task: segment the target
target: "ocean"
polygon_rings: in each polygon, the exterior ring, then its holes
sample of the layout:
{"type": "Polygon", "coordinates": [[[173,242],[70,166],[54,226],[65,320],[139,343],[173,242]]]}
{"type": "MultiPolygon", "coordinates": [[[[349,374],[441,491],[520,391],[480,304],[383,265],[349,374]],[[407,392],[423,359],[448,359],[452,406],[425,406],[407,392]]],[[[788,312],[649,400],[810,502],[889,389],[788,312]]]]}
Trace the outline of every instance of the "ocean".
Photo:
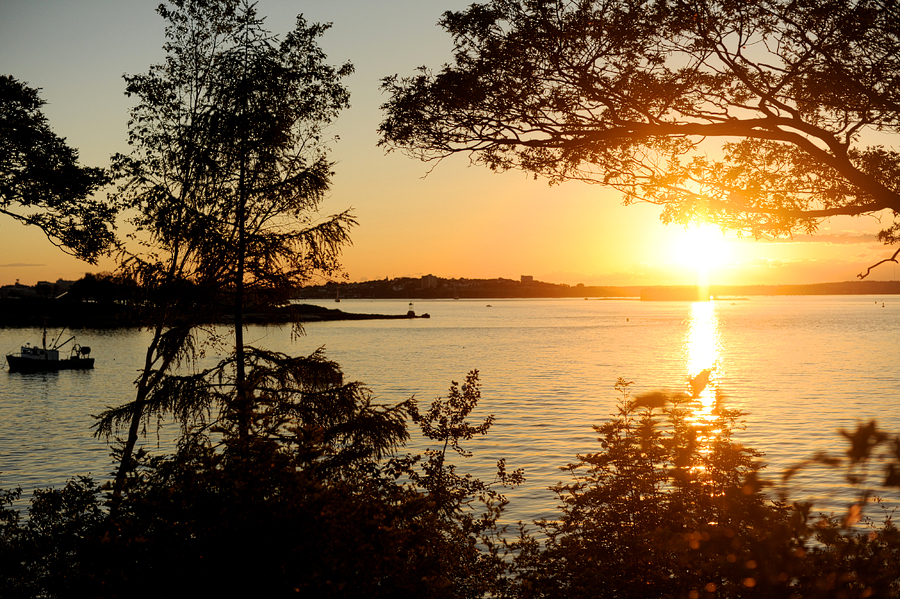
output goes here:
{"type": "MultiPolygon", "coordinates": [[[[753,296],[702,303],[564,299],[413,301],[416,313],[430,313],[430,319],[317,322],[305,324],[303,336],[294,337],[291,327],[251,326],[244,336],[248,343],[294,354],[308,354],[320,348],[341,365],[346,379],[364,382],[379,402],[392,403],[414,396],[423,404],[445,394],[452,380],[463,382],[468,371],[479,370],[483,396],[473,419],[495,414],[496,422],[488,435],[463,445],[475,456],[456,460],[460,469],[488,478],[498,458],[505,458],[510,469],[525,468],[526,484],[509,492],[506,518],[511,521],[553,517],[558,502],[548,487],[568,476],[558,468],[599,447],[592,425],[601,423],[615,411],[618,395],[613,386],[619,376],[634,382],[632,394],[661,389],[684,392],[688,378],[709,367],[712,382],[701,398],[708,408],[716,392],[724,394],[728,406],[744,411],[746,428],[735,435],[741,443],[765,453],[765,477],[777,482],[784,469],[822,450],[839,455],[845,446],[839,433],[874,419],[884,431],[900,433],[900,296],[753,296]]],[[[80,344],[91,346],[97,364],[95,370],[34,374],[0,372],[0,488],[58,486],[74,475],[91,474],[98,480],[107,479],[112,468],[107,441],[92,436],[93,414],[130,399],[149,335],[142,330],[72,330],[80,344]]],[[[841,509],[852,497],[835,472],[811,467],[791,483],[792,499],[813,499],[823,509],[841,509]]],[[[318,303],[350,312],[405,314],[409,300],[343,300],[318,303]]],[[[174,422],[152,423],[143,442],[153,451],[168,451],[178,431],[174,422]]],[[[0,328],[0,350],[9,354],[25,343],[40,343],[39,329],[0,328]]],[[[424,442],[414,437],[408,451],[421,451],[424,442]]],[[[206,361],[216,359],[216,348],[210,348],[206,361]]]]}

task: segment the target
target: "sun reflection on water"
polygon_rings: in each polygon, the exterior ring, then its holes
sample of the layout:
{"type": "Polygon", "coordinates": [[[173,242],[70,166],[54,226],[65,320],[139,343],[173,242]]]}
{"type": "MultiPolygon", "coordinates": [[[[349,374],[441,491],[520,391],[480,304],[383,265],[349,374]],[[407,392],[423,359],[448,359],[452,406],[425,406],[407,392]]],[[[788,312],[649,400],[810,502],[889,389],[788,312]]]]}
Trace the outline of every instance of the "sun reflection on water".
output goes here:
{"type": "Polygon", "coordinates": [[[719,322],[714,301],[696,302],[692,304],[690,322],[685,341],[688,377],[695,382],[699,394],[696,398],[699,404],[695,412],[695,419],[699,421],[708,421],[714,418],[713,414],[716,404],[716,398],[718,387],[719,351],[720,347],[719,322]],[[700,390],[703,380],[708,374],[708,383],[700,390]]]}

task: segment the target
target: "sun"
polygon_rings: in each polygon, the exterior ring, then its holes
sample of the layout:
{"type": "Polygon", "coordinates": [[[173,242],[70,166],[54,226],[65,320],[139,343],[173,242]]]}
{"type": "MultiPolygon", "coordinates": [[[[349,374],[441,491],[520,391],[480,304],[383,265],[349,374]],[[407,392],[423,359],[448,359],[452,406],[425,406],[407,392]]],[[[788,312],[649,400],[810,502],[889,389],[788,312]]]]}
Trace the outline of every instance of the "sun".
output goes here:
{"type": "Polygon", "coordinates": [[[697,284],[703,286],[709,285],[710,272],[726,263],[730,256],[730,248],[726,239],[718,228],[712,225],[691,226],[674,239],[673,256],[674,261],[695,270],[697,274],[697,284]]]}

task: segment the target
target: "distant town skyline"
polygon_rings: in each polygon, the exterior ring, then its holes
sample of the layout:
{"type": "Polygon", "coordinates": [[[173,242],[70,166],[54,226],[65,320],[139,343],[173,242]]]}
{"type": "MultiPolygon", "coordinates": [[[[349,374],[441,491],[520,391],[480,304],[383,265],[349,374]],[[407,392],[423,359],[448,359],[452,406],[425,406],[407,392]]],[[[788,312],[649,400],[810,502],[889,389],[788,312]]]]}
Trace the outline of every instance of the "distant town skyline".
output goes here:
{"type": "MultiPolygon", "coordinates": [[[[281,35],[301,12],[308,21],[334,23],[320,42],[332,65],[352,61],[357,72],[348,79],[352,105],[327,133],[340,138],[331,146],[335,169],[332,191],[322,210],[330,214],[352,206],[360,222],[342,259],[347,280],[358,281],[432,274],[445,278],[514,278],[526,273],[543,282],[614,286],[694,283],[703,275],[713,284],[798,284],[849,280],[892,252],[874,239],[880,227],[875,218],[833,218],[814,236],[775,241],[740,240],[708,231],[698,233],[659,224],[659,208],[649,205],[621,206],[618,194],[601,186],[573,183],[552,186],[518,172],[497,174],[470,165],[464,155],[430,165],[378,149],[376,128],[381,119],[378,79],[392,74],[409,75],[420,64],[435,68],[450,60],[451,38],[435,25],[443,11],[466,8],[470,0],[405,0],[391,3],[261,0],[256,7],[272,31],[281,35]]],[[[54,131],[79,150],[84,165],[108,166],[111,154],[128,151],[126,139],[129,99],[124,96],[123,73],[138,74],[163,60],[163,22],[154,11],[155,2],[124,0],[115,3],[9,0],[0,7],[0,71],[41,90],[46,115],[54,131]]],[[[0,222],[0,285],[79,278],[85,274],[113,270],[116,262],[106,258],[95,266],[70,258],[47,241],[41,232],[1,217],[0,222]]],[[[888,263],[869,275],[874,281],[898,278],[897,266],[888,263]]]]}

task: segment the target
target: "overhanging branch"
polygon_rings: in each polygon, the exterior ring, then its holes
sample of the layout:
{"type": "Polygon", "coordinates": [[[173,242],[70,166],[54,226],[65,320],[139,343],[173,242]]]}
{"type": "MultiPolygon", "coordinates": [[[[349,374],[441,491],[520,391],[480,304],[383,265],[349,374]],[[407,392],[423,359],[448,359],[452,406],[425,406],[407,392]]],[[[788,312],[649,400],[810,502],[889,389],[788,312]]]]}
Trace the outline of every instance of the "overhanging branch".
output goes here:
{"type": "Polygon", "coordinates": [[[897,258],[900,253],[900,248],[898,248],[891,257],[882,260],[873,265],[869,266],[865,272],[857,275],[859,279],[864,279],[870,274],[872,270],[885,263],[889,262],[900,263],[897,258]]]}

